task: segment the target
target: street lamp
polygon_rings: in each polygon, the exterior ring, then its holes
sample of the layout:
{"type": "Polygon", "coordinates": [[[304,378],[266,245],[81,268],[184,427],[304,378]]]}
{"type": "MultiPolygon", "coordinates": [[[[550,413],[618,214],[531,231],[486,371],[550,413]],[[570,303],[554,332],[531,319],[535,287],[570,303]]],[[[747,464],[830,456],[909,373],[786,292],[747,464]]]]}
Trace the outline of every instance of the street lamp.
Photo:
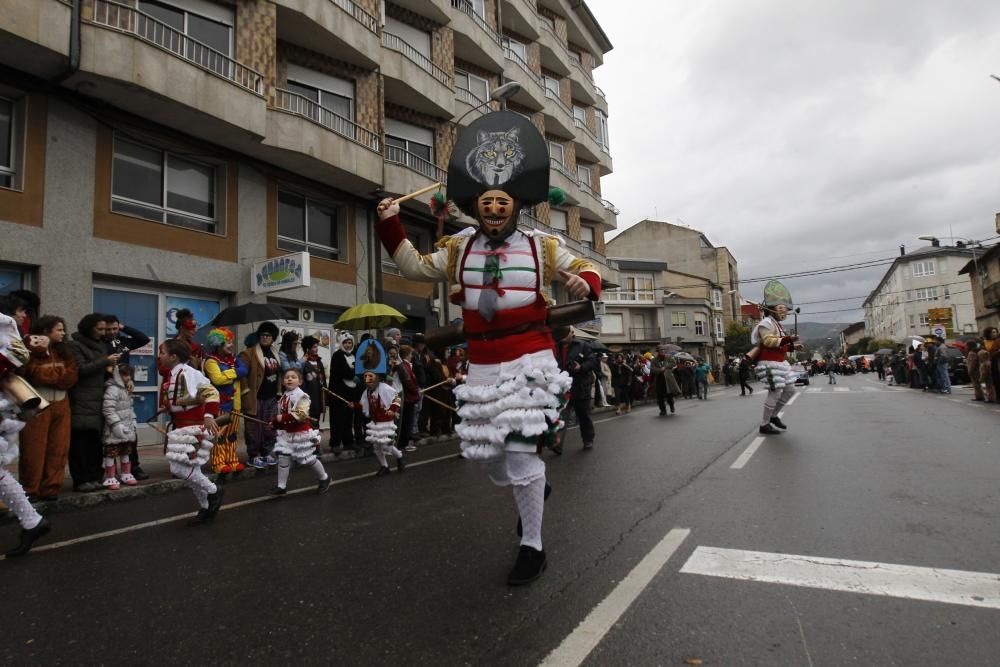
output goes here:
{"type": "Polygon", "coordinates": [[[452,123],[458,126],[463,119],[471,113],[478,110],[487,105],[492,101],[505,101],[512,96],[520,91],[522,87],[520,83],[516,81],[510,81],[499,86],[492,91],[489,96],[489,100],[482,102],[468,110],[452,123]]]}

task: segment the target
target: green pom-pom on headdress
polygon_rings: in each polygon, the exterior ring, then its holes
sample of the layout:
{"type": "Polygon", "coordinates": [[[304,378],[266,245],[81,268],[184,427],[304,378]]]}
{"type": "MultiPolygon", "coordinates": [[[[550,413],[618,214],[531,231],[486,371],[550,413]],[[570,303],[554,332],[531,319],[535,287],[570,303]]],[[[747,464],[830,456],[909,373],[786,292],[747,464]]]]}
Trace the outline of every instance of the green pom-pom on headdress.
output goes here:
{"type": "Polygon", "coordinates": [[[564,203],[566,199],[566,196],[564,191],[557,187],[553,187],[549,189],[548,198],[549,205],[558,207],[564,203]]]}

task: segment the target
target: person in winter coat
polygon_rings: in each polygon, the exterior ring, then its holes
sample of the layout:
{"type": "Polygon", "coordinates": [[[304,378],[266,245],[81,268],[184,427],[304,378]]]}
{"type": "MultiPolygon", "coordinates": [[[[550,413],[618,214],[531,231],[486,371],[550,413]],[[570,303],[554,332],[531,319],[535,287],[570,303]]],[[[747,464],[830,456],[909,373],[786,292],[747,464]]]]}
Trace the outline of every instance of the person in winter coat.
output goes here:
{"type": "Polygon", "coordinates": [[[983,383],[980,374],[980,367],[979,352],[980,346],[978,342],[974,341],[968,343],[967,350],[966,364],[972,386],[974,390],[974,396],[972,400],[981,402],[985,400],[983,389],[983,383]]]}
{"type": "Polygon", "coordinates": [[[310,400],[309,409],[310,418],[318,423],[326,413],[326,394],[324,390],[327,384],[327,375],[325,367],[319,353],[320,341],[312,336],[305,336],[301,342],[303,352],[302,365],[303,380],[301,386],[302,390],[307,394],[310,400]]]}
{"type": "Polygon", "coordinates": [[[237,451],[239,428],[242,418],[233,412],[241,412],[242,390],[248,370],[241,358],[235,356],[233,347],[235,335],[231,330],[222,327],[211,330],[207,336],[207,354],[204,360],[204,373],[219,393],[219,414],[230,416],[229,421],[220,427],[215,444],[210,453],[209,462],[211,469],[223,480],[228,473],[242,471],[246,466],[240,462],[237,451]]]}
{"type": "Polygon", "coordinates": [[[633,368],[626,362],[624,355],[619,353],[615,357],[610,369],[610,374],[613,386],[616,410],[616,415],[622,414],[623,407],[626,413],[631,411],[633,399],[632,396],[632,386],[634,378],[633,368]]]}
{"type": "Polygon", "coordinates": [[[998,402],[998,391],[1000,391],[1000,333],[996,327],[987,327],[984,332],[983,348],[980,353],[980,376],[984,381],[987,401],[994,403],[998,402]]]}
{"type": "Polygon", "coordinates": [[[659,416],[667,415],[666,407],[669,406],[671,414],[675,413],[675,406],[674,397],[680,394],[681,390],[677,380],[674,375],[674,370],[676,366],[674,359],[668,356],[665,350],[660,349],[651,364],[651,373],[655,387],[657,401],[659,408],[659,416]]]}
{"type": "Polygon", "coordinates": [[[106,380],[102,411],[104,419],[104,426],[102,435],[104,472],[103,486],[110,490],[118,490],[121,484],[134,487],[138,482],[131,472],[131,465],[129,454],[137,440],[137,420],[133,408],[132,395],[129,389],[131,382],[131,367],[121,363],[115,369],[111,378],[106,380]],[[116,476],[116,465],[120,467],[116,476]]]}
{"type": "MultiPolygon", "coordinates": [[[[589,344],[582,340],[576,340],[573,328],[569,327],[567,333],[561,330],[553,332],[555,336],[563,335],[557,339],[556,359],[560,369],[568,372],[572,379],[572,385],[570,391],[570,401],[578,420],[584,450],[590,449],[594,446],[595,431],[590,412],[592,404],[592,389],[594,378],[594,371],[597,362],[589,344]]],[[[554,450],[561,454],[561,442],[554,450]]]]}
{"type": "Polygon", "coordinates": [[[348,448],[363,449],[365,441],[365,425],[364,418],[350,407],[348,403],[358,403],[365,388],[358,378],[356,372],[355,342],[352,335],[347,334],[341,340],[339,349],[332,354],[331,361],[329,389],[345,401],[334,398],[332,403],[330,448],[335,449],[339,447],[348,448]]]}
{"type": "MultiPolygon", "coordinates": [[[[751,367],[749,362],[744,356],[739,362],[737,370],[737,374],[741,389],[741,396],[752,395],[753,391],[753,387],[748,383],[751,376],[751,367]]],[[[827,371],[832,376],[832,371],[833,363],[831,358],[828,362],[827,371]]]]}
{"type": "Polygon", "coordinates": [[[70,445],[71,411],[68,391],[76,384],[78,375],[76,363],[65,342],[66,330],[64,319],[47,314],[35,322],[28,340],[31,357],[25,368],[25,378],[51,406],[29,420],[20,434],[19,479],[28,497],[46,501],[56,500],[62,488],[70,445]]]}
{"type": "Polygon", "coordinates": [[[243,414],[255,417],[258,421],[253,422],[247,421],[245,428],[247,455],[250,464],[259,469],[278,464],[276,459],[271,454],[275,443],[276,435],[273,429],[266,427],[259,422],[269,423],[277,415],[277,405],[280,388],[280,364],[278,351],[274,344],[275,339],[278,335],[278,328],[273,322],[264,322],[258,327],[256,344],[242,351],[239,357],[248,370],[245,386],[241,386],[243,414]]]}
{"type": "Polygon", "coordinates": [[[102,442],[103,418],[103,403],[105,380],[121,357],[118,353],[108,354],[105,342],[106,324],[103,314],[92,313],[83,317],[78,324],[78,330],[71,335],[70,349],[78,369],[78,382],[70,392],[72,423],[69,456],[69,468],[75,490],[85,492],[103,490],[103,446],[102,442]]]}

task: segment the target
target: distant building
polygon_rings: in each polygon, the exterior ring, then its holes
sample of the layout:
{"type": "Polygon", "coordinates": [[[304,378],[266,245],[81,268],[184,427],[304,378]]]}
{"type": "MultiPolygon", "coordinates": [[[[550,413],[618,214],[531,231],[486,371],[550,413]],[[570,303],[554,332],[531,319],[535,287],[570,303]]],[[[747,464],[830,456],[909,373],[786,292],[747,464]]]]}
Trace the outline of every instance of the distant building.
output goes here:
{"type": "Polygon", "coordinates": [[[848,347],[860,341],[866,334],[866,323],[862,321],[850,325],[841,331],[840,336],[840,349],[842,353],[846,353],[848,347]]]}
{"type": "Polygon", "coordinates": [[[761,308],[756,304],[743,304],[740,306],[741,318],[742,323],[747,326],[751,326],[762,319],[761,308]]]}
{"type": "Polygon", "coordinates": [[[995,245],[982,255],[974,259],[969,260],[959,271],[959,275],[968,275],[971,292],[973,297],[976,320],[978,331],[982,332],[987,326],[1000,327],[1000,245],[995,245]]]}
{"type": "Polygon", "coordinates": [[[890,339],[900,343],[907,335],[931,335],[933,309],[946,309],[952,311],[948,329],[950,336],[978,332],[971,290],[967,287],[969,281],[959,278],[959,272],[971,258],[981,253],[960,243],[954,246],[941,246],[939,241],[935,240],[930,245],[907,254],[902,246],[900,252],[879,283],[864,302],[866,332],[871,338],[890,339]]]}

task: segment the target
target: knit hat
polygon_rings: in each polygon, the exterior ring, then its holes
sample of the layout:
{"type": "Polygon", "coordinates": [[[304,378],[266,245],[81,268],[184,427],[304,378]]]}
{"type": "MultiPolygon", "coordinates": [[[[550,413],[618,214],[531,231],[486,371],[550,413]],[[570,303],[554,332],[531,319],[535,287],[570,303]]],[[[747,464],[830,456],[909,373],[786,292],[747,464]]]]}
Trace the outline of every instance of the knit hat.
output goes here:
{"type": "Polygon", "coordinates": [[[305,336],[301,341],[302,350],[306,351],[310,350],[314,346],[320,343],[319,339],[312,336],[305,336]]]}

